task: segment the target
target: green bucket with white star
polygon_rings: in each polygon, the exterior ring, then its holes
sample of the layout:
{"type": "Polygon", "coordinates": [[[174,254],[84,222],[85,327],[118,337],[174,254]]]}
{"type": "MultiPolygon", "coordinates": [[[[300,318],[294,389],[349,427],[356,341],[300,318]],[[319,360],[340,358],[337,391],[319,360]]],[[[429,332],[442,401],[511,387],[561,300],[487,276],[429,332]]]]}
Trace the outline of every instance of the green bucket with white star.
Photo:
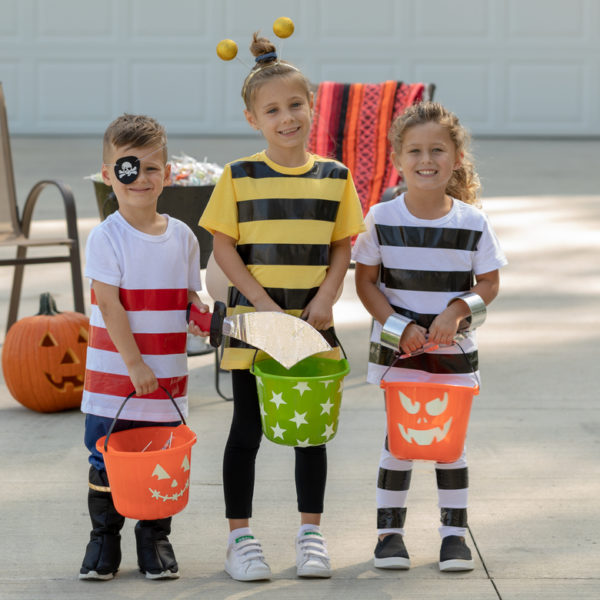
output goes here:
{"type": "Polygon", "coordinates": [[[321,445],[333,439],[337,432],[342,395],[344,377],[349,373],[350,367],[346,357],[339,360],[309,356],[288,369],[273,359],[262,360],[254,364],[251,371],[255,376],[256,380],[263,432],[266,438],[275,443],[290,446],[310,446],[321,445]]]}

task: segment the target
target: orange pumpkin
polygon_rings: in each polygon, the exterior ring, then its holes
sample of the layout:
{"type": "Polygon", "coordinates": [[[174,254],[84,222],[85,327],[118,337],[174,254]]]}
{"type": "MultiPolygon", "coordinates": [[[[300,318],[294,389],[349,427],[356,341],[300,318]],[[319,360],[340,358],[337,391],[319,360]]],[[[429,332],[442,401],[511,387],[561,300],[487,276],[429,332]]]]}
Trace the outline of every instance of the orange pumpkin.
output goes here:
{"type": "Polygon", "coordinates": [[[23,318],[13,324],[6,336],[2,352],[2,366],[4,378],[9,391],[16,400],[28,408],[40,412],[55,412],[80,406],[83,390],[89,321],[84,314],[73,312],[59,312],[52,297],[48,292],[40,295],[40,309],[37,315],[23,318]]]}

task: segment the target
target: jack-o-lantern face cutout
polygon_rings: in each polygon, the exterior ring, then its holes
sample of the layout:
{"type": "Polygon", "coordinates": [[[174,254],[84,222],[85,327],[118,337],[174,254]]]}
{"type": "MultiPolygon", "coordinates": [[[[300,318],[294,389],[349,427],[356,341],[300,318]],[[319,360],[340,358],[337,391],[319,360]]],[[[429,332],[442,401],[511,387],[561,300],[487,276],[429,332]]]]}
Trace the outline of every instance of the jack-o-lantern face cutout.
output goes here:
{"type": "Polygon", "coordinates": [[[186,454],[180,467],[182,473],[172,475],[158,463],[156,465],[152,473],[152,477],[157,477],[156,489],[149,488],[152,498],[157,500],[168,501],[178,501],[184,494],[189,486],[189,482],[190,460],[186,454]],[[185,479],[184,483],[180,485],[177,477],[181,480],[185,479]],[[162,482],[159,487],[158,482],[162,482]]]}
{"type": "Polygon", "coordinates": [[[400,403],[405,412],[403,423],[398,423],[398,427],[402,436],[406,442],[416,444],[420,446],[428,446],[436,442],[440,442],[448,435],[452,422],[452,417],[445,414],[448,406],[448,392],[444,393],[442,398],[435,398],[422,404],[418,401],[414,401],[403,393],[399,392],[400,403]]]}
{"type": "Polygon", "coordinates": [[[59,312],[53,299],[49,293],[40,295],[40,309],[39,314],[21,319],[12,325],[6,337],[2,352],[2,366],[5,381],[10,392],[17,401],[30,409],[41,412],[53,412],[80,406],[83,392],[89,323],[88,318],[83,314],[72,312],[59,312]]]}
{"type": "Polygon", "coordinates": [[[45,348],[47,352],[52,352],[56,359],[55,361],[48,361],[51,365],[55,365],[54,370],[54,374],[44,370],[44,374],[48,382],[57,390],[64,391],[67,384],[71,384],[73,391],[79,391],[83,390],[84,380],[84,363],[88,339],[88,332],[84,327],[80,327],[76,340],[77,348],[67,347],[61,347],[50,330],[45,333],[40,341],[40,348],[45,348]]]}
{"type": "Polygon", "coordinates": [[[388,439],[388,449],[393,456],[400,459],[421,460],[431,460],[447,463],[457,461],[464,447],[473,397],[478,393],[479,388],[428,382],[392,382],[382,381],[381,387],[385,389],[388,439]]]}

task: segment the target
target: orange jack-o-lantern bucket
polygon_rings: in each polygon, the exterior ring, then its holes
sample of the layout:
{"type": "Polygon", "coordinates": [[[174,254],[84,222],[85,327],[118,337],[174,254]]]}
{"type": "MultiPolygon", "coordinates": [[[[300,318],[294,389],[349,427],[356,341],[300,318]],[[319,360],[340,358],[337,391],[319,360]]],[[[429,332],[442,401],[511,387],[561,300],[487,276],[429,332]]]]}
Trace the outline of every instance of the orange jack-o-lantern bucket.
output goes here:
{"type": "Polygon", "coordinates": [[[380,386],[385,390],[389,452],[398,459],[417,459],[441,462],[454,462],[461,456],[464,445],[473,396],[479,393],[479,386],[470,387],[420,382],[393,382],[382,380],[380,386]]]}
{"type": "Polygon", "coordinates": [[[171,398],[184,424],[173,427],[164,426],[136,428],[113,433],[112,430],[126,401],[131,397],[132,393],[126,398],[118,412],[108,433],[97,441],[96,447],[103,455],[114,504],[118,512],[125,517],[141,520],[151,520],[169,517],[183,510],[188,503],[191,467],[191,448],[196,442],[196,435],[187,425],[172,397],[171,398]]]}

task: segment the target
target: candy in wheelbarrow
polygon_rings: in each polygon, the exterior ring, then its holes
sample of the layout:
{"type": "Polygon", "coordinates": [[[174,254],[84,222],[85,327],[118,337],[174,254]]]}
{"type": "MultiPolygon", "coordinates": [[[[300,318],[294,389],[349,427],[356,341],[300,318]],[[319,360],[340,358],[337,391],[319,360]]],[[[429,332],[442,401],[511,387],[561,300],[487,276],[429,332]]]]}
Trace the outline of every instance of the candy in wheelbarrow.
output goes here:
{"type": "Polygon", "coordinates": [[[226,306],[221,302],[215,302],[213,313],[202,313],[193,303],[188,306],[188,321],[192,320],[204,331],[210,331],[210,344],[215,347],[220,346],[223,336],[229,336],[249,344],[265,352],[286,368],[289,369],[303,359],[318,353],[332,350],[331,346],[316,329],[300,318],[282,312],[272,311],[243,313],[226,317],[226,306]]]}

